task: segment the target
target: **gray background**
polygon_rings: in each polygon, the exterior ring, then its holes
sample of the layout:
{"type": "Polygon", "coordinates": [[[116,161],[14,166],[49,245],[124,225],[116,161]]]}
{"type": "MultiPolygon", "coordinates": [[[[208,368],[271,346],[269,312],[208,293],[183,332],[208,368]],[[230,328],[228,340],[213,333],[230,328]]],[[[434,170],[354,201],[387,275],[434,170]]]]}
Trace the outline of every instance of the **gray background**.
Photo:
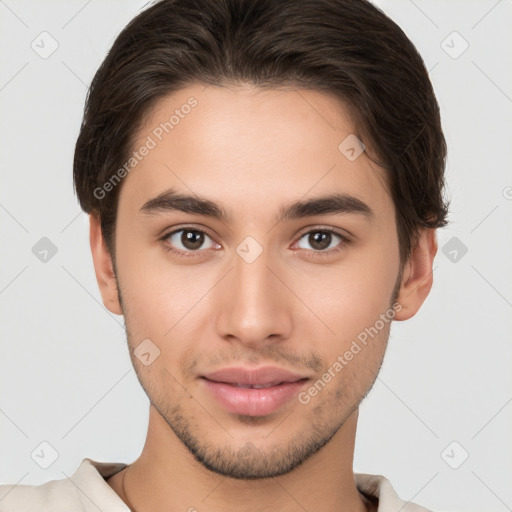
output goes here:
{"type": "MultiPolygon", "coordinates": [[[[440,249],[435,261],[434,287],[419,315],[406,322],[394,322],[383,369],[370,395],[362,405],[354,466],[356,471],[388,476],[400,496],[439,511],[512,511],[512,345],[511,340],[512,314],[512,172],[512,35],[512,1],[460,1],[381,0],[377,4],[403,28],[422,54],[439,98],[449,150],[447,195],[452,199],[450,225],[438,233],[440,249]]],[[[148,400],[137,380],[126,349],[122,318],[110,314],[102,305],[95,279],[88,243],[87,218],[79,209],[72,187],[72,158],[88,84],[119,31],[145,6],[147,0],[57,1],[0,0],[0,131],[0,221],[1,225],[0,280],[1,344],[0,371],[0,483],[37,484],[71,475],[84,457],[105,461],[133,462],[143,448],[148,416],[148,400]]]]}

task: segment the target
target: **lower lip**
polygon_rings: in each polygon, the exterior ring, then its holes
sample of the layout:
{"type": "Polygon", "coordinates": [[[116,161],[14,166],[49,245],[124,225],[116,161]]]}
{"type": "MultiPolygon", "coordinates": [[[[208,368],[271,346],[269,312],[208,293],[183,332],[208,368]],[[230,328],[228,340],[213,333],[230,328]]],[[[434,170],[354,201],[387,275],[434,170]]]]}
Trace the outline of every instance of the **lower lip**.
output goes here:
{"type": "Polygon", "coordinates": [[[289,382],[267,388],[256,389],[252,388],[241,388],[225,383],[212,381],[208,379],[203,378],[207,388],[224,408],[230,412],[241,415],[254,416],[264,416],[273,413],[296,396],[305,384],[308,379],[303,379],[296,382],[289,382]]]}

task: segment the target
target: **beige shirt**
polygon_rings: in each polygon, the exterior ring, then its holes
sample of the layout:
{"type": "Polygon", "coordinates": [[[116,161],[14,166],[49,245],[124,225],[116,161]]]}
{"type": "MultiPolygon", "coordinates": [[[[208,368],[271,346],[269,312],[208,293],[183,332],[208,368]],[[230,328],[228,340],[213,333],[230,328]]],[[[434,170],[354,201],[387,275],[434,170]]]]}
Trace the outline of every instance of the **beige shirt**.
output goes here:
{"type": "MultiPolygon", "coordinates": [[[[18,485],[12,484],[0,485],[0,512],[99,512],[129,512],[129,509],[105,480],[126,467],[125,463],[103,463],[85,457],[76,471],[71,477],[59,480],[53,480],[40,485],[18,485]]],[[[400,500],[388,480],[382,476],[355,473],[356,486],[364,494],[378,500],[379,504],[378,512],[431,512],[418,505],[400,500]]]]}

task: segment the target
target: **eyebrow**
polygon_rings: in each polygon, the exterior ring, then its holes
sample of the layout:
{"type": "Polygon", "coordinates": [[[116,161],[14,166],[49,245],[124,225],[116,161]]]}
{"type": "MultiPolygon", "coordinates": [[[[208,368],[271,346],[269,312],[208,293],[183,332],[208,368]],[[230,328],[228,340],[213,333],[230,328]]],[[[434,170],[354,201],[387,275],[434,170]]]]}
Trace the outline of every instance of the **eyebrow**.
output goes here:
{"type": "MultiPolygon", "coordinates": [[[[297,201],[281,207],[277,218],[277,222],[288,220],[298,219],[313,216],[335,214],[359,214],[371,221],[374,215],[373,210],[363,201],[352,195],[337,193],[315,197],[310,199],[297,201]]],[[[182,194],[172,188],[149,200],[140,208],[141,212],[148,214],[156,214],[160,212],[178,211],[195,215],[206,216],[227,223],[231,222],[231,217],[219,203],[193,195],[182,194]]]]}

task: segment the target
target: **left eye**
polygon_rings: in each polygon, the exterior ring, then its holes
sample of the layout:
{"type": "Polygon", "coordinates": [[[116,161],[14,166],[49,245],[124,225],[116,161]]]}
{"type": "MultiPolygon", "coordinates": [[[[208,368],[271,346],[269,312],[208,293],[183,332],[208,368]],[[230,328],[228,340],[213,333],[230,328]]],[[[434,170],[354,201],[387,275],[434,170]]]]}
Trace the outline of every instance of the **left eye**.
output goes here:
{"type": "Polygon", "coordinates": [[[334,247],[347,240],[341,235],[329,230],[315,230],[304,234],[299,240],[298,244],[301,249],[310,249],[301,245],[301,241],[305,240],[311,247],[315,251],[327,252],[327,249],[331,249],[334,247]],[[338,241],[336,244],[336,238],[338,241]]]}

